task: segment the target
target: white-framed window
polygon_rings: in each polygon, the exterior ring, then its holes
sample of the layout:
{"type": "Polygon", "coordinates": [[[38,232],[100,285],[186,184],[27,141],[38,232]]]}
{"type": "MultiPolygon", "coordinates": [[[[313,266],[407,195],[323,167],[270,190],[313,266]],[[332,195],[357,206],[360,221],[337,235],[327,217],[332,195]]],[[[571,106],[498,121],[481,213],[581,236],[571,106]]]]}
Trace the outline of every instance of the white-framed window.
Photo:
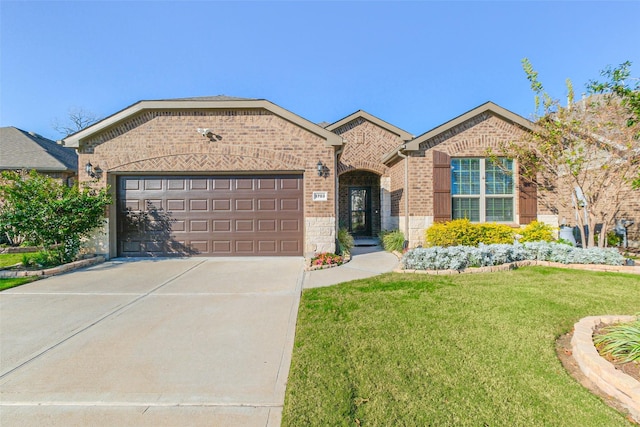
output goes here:
{"type": "Polygon", "coordinates": [[[451,158],[451,177],[452,219],[468,218],[471,222],[511,222],[515,220],[514,214],[515,194],[513,175],[513,160],[505,158],[499,158],[496,165],[490,158],[451,158]]]}

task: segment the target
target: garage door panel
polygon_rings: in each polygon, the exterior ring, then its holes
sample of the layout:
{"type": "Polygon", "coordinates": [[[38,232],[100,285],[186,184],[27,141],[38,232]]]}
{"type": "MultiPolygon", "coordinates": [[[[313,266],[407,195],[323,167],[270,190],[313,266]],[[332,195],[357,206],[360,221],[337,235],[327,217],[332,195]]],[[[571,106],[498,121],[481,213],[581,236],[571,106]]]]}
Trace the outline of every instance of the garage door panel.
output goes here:
{"type": "Polygon", "coordinates": [[[303,234],[302,193],[302,176],[275,176],[205,177],[169,176],[165,177],[149,176],[119,177],[117,184],[118,203],[119,209],[117,221],[118,254],[122,256],[213,255],[301,255],[303,234]]]}
{"type": "Polygon", "coordinates": [[[193,199],[189,200],[189,207],[190,211],[208,211],[208,199],[193,199]]]}
{"type": "Polygon", "coordinates": [[[252,199],[236,199],[235,202],[235,210],[240,211],[253,211],[253,204],[254,200],[252,199]]]}
{"type": "Polygon", "coordinates": [[[185,179],[168,179],[167,182],[167,189],[170,190],[185,190],[186,188],[186,183],[185,179]]]}
{"type": "Polygon", "coordinates": [[[208,181],[210,181],[206,178],[204,178],[198,179],[193,178],[189,180],[190,184],[190,189],[193,190],[207,190],[208,188],[208,181]]]}
{"type": "Polygon", "coordinates": [[[300,190],[302,181],[293,177],[285,177],[280,179],[280,188],[286,190],[300,190]]]}
{"type": "Polygon", "coordinates": [[[207,254],[209,251],[209,242],[206,240],[191,240],[189,246],[195,251],[202,254],[207,254]]]}
{"type": "Polygon", "coordinates": [[[284,253],[296,253],[300,251],[301,251],[300,242],[297,240],[282,240],[280,243],[281,247],[280,250],[284,253]]]}
{"type": "Polygon", "coordinates": [[[230,199],[216,199],[212,201],[212,206],[213,211],[231,211],[231,206],[232,204],[230,199]]]}
{"type": "Polygon", "coordinates": [[[258,189],[261,190],[275,190],[276,188],[276,179],[271,178],[269,179],[258,179],[258,189]]]}
{"type": "Polygon", "coordinates": [[[235,223],[235,231],[238,232],[253,232],[254,230],[254,220],[250,219],[246,219],[248,220],[236,220],[235,223]]]}
{"type": "Polygon", "coordinates": [[[230,232],[231,230],[231,220],[214,220],[212,221],[213,225],[213,231],[216,232],[230,232]]]}
{"type": "Polygon", "coordinates": [[[259,240],[258,243],[258,249],[261,253],[270,254],[274,254],[277,252],[276,250],[278,246],[276,240],[259,240]]]}
{"type": "Polygon", "coordinates": [[[255,252],[255,246],[254,248],[255,242],[252,240],[236,240],[235,243],[235,252],[239,254],[247,255],[252,254],[255,252]]]}
{"type": "Polygon", "coordinates": [[[282,210],[295,211],[300,211],[301,204],[299,199],[294,199],[291,198],[287,199],[281,199],[280,202],[280,209],[282,210]]]}
{"type": "Polygon", "coordinates": [[[235,188],[238,190],[253,190],[254,186],[254,179],[252,178],[238,178],[235,180],[236,184],[235,188]]]}
{"type": "Polygon", "coordinates": [[[258,199],[258,210],[261,211],[276,211],[277,201],[275,198],[264,199],[260,198],[262,199],[258,199]]]}
{"type": "Polygon", "coordinates": [[[216,254],[231,254],[232,242],[229,240],[216,240],[214,241],[213,242],[213,253],[216,254]]]}
{"type": "Polygon", "coordinates": [[[209,230],[209,221],[207,220],[190,220],[189,223],[189,231],[192,232],[208,232],[209,230]]]}
{"type": "Polygon", "coordinates": [[[181,212],[185,211],[186,203],[184,199],[168,199],[167,202],[167,209],[170,213],[175,211],[180,212],[181,212]]]}

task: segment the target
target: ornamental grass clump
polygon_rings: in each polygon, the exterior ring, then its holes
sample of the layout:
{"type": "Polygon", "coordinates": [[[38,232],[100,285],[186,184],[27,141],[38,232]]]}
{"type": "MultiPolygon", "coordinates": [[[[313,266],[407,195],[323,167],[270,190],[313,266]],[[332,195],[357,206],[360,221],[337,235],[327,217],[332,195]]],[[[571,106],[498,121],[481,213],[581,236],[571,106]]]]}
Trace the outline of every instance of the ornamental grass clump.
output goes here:
{"type": "Polygon", "coordinates": [[[604,327],[598,334],[594,335],[594,342],[600,353],[611,357],[624,363],[635,361],[640,363],[640,317],[632,323],[618,324],[604,327]]]}
{"type": "Polygon", "coordinates": [[[393,252],[393,251],[402,252],[405,247],[405,237],[403,233],[399,230],[395,230],[391,231],[384,231],[379,234],[383,246],[386,251],[393,252]]]}
{"type": "Polygon", "coordinates": [[[345,254],[350,254],[351,251],[355,244],[353,236],[349,232],[346,228],[340,228],[338,231],[337,237],[340,253],[345,254]]]}

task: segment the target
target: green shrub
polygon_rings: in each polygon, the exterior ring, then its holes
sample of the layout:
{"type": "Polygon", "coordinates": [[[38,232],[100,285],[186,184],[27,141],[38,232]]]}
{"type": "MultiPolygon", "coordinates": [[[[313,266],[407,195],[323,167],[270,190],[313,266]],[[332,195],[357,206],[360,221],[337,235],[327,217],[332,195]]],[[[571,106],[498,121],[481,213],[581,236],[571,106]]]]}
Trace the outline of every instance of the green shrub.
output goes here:
{"type": "Polygon", "coordinates": [[[505,224],[487,223],[478,224],[479,230],[478,234],[479,238],[478,243],[489,244],[511,244],[514,242],[515,232],[513,228],[505,224]]]}
{"type": "MultiPolygon", "coordinates": [[[[607,243],[606,246],[613,247],[620,246],[623,242],[623,237],[615,233],[615,231],[611,230],[607,233],[606,238],[607,243]]],[[[601,234],[597,233],[594,236],[595,243],[598,244],[600,235],[601,234]]]]}
{"type": "Polygon", "coordinates": [[[337,241],[338,239],[339,252],[343,254],[350,254],[351,250],[354,246],[354,240],[352,236],[345,227],[338,230],[337,241]]]}
{"type": "Polygon", "coordinates": [[[525,228],[520,231],[522,237],[518,240],[522,243],[526,242],[539,241],[544,241],[549,242],[554,240],[554,228],[550,225],[543,222],[531,221],[525,228]]]}
{"type": "Polygon", "coordinates": [[[453,246],[476,246],[480,243],[489,244],[508,244],[513,242],[515,235],[514,230],[507,225],[493,223],[473,224],[467,219],[457,219],[443,223],[434,223],[425,233],[426,241],[428,246],[440,246],[444,247],[453,246]]]}
{"type": "Polygon", "coordinates": [[[399,230],[394,230],[392,231],[384,231],[380,233],[380,237],[383,246],[385,250],[391,252],[396,251],[401,252],[404,250],[405,238],[404,234],[399,230]]]}
{"type": "Polygon", "coordinates": [[[37,252],[33,253],[24,254],[22,258],[22,264],[27,267],[35,267],[39,268],[56,266],[61,264],[61,255],[58,249],[54,249],[48,250],[44,249],[37,252]]]}
{"type": "Polygon", "coordinates": [[[78,253],[82,239],[91,236],[92,231],[104,223],[104,209],[112,201],[106,188],[97,191],[89,188],[80,189],[77,185],[71,188],[52,178],[33,171],[29,173],[20,173],[12,171],[3,171],[0,186],[0,200],[4,200],[0,208],[0,231],[7,236],[19,236],[24,240],[49,249],[49,253],[41,255],[43,260],[50,256],[58,256],[58,264],[72,261],[78,253]]]}

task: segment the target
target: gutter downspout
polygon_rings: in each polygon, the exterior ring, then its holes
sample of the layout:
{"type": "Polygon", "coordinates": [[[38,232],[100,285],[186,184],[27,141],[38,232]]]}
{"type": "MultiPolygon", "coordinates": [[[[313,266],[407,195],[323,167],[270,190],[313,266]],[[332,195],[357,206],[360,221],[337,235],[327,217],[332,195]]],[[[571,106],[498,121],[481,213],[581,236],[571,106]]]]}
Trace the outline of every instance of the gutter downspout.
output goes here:
{"type": "Polygon", "coordinates": [[[404,229],[405,241],[408,242],[409,240],[409,188],[408,183],[409,179],[408,162],[408,156],[402,153],[402,150],[406,149],[406,143],[396,152],[399,157],[404,159],[404,177],[405,199],[405,231],[404,229]]]}
{"type": "Polygon", "coordinates": [[[339,157],[342,153],[344,149],[344,145],[340,149],[335,152],[334,167],[335,174],[334,185],[334,196],[335,216],[336,220],[335,225],[336,254],[339,249],[337,244],[338,238],[338,234],[340,226],[339,221],[339,182],[338,169],[339,157]]]}

